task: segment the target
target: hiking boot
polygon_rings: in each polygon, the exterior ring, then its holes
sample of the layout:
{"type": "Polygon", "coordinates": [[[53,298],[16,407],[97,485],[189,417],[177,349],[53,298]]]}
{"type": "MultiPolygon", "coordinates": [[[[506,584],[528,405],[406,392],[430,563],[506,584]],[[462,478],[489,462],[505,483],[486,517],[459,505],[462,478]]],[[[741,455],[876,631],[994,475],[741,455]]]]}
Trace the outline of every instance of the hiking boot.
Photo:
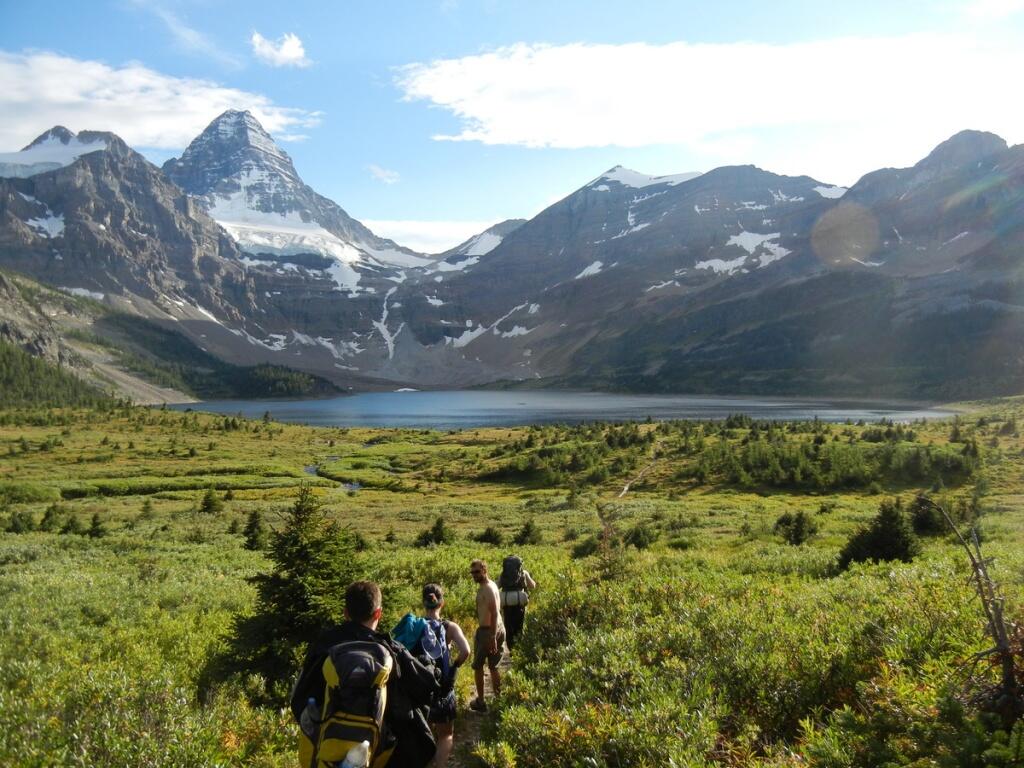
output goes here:
{"type": "Polygon", "coordinates": [[[484,700],[479,698],[475,698],[469,703],[469,707],[472,711],[483,713],[487,712],[487,705],[484,700]]]}

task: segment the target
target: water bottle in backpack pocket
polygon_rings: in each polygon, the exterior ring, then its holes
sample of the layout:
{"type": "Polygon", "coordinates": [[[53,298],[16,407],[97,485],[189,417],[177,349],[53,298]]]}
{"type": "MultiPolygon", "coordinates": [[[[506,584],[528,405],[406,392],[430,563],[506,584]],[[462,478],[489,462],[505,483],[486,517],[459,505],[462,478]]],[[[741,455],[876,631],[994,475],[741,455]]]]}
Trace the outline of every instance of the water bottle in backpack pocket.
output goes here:
{"type": "Polygon", "coordinates": [[[338,768],[369,768],[370,753],[369,751],[370,743],[365,740],[359,744],[353,746],[348,752],[344,760],[340,763],[338,768]]]}

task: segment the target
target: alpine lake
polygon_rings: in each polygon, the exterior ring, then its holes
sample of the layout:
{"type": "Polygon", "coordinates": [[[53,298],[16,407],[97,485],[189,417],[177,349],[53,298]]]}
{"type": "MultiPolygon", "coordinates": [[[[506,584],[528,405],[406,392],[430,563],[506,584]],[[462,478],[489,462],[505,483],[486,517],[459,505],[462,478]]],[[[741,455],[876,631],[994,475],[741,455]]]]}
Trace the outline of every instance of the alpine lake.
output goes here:
{"type": "Polygon", "coordinates": [[[507,391],[465,390],[461,391],[404,391],[367,393],[323,399],[299,400],[224,400],[176,405],[178,410],[197,410],[255,418],[269,412],[275,420],[317,426],[357,426],[361,427],[455,429],[561,423],[570,424],[603,421],[609,422],[725,419],[732,414],[744,414],[756,420],[799,421],[817,419],[830,422],[871,422],[883,419],[899,422],[951,417],[951,411],[916,403],[866,400],[831,400],[811,398],[731,397],[708,395],[650,395],[568,391],[507,391]]]}

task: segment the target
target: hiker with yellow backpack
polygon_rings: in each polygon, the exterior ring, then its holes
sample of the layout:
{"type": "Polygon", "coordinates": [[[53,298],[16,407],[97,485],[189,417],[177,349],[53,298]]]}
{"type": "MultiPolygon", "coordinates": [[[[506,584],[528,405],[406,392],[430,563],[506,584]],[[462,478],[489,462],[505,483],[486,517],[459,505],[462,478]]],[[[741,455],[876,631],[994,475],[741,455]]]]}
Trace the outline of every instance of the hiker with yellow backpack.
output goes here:
{"type": "Polygon", "coordinates": [[[291,696],[291,709],[300,727],[299,758],[301,768],[425,768],[435,756],[436,744],[427,719],[430,704],[442,690],[435,670],[418,662],[406,648],[377,630],[383,604],[379,587],[373,582],[361,581],[350,584],[345,593],[345,623],[325,630],[311,645],[291,696]]]}

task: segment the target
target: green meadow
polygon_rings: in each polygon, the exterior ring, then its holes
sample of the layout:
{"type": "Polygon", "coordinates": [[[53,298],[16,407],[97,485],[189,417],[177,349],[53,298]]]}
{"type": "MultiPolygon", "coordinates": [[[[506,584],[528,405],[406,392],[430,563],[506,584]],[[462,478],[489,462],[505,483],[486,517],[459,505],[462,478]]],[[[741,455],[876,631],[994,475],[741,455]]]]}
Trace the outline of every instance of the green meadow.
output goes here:
{"type": "MultiPolygon", "coordinates": [[[[972,403],[954,420],[903,425],[753,422],[740,416],[713,423],[685,422],[438,431],[328,428],[109,404],[77,409],[8,409],[0,419],[0,764],[32,766],[293,766],[294,727],[280,697],[291,679],[218,666],[243,621],[258,608],[253,577],[273,570],[275,561],[247,529],[258,519],[271,539],[285,529],[299,492],[306,487],[352,553],[337,569],[380,581],[385,593],[385,627],[416,606],[421,584],[437,580],[448,591],[448,613],[468,631],[475,629],[469,560],[481,556],[497,567],[505,553],[519,552],[539,584],[502,698],[486,718],[479,741],[459,743],[459,764],[483,766],[1001,766],[1024,765],[1024,726],[1009,730],[986,696],[999,671],[980,654],[992,646],[965,553],[918,497],[939,503],[964,530],[975,526],[1011,623],[1021,621],[1024,593],[1024,478],[1024,400],[972,403]],[[888,505],[912,541],[904,559],[843,562],[849,541],[888,505]]],[[[458,680],[462,706],[469,698],[470,674],[458,680]]],[[[1024,644],[1017,629],[1017,664],[1024,644]]]]}

